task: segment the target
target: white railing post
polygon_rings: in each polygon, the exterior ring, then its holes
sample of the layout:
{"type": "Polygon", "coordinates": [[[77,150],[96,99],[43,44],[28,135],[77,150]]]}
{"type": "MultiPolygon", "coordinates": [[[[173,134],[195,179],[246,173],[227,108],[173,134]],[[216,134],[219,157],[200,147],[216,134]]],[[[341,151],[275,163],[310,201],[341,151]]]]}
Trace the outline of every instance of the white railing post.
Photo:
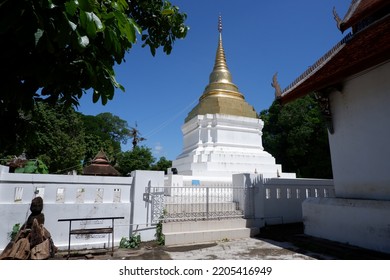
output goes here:
{"type": "Polygon", "coordinates": [[[208,221],[209,217],[209,187],[206,187],[206,218],[208,221]]]}

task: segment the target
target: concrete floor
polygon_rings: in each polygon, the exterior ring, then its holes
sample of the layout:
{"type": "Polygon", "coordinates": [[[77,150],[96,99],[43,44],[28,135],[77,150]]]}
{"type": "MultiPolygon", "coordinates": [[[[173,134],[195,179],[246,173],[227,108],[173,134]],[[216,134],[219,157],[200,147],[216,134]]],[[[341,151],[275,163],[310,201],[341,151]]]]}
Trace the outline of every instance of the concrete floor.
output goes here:
{"type": "MultiPolygon", "coordinates": [[[[155,241],[149,242],[142,242],[139,248],[133,249],[128,249],[116,248],[113,256],[103,250],[82,251],[72,252],[70,259],[94,259],[103,260],[107,259],[122,260],[344,260],[390,260],[390,255],[364,249],[352,246],[306,236],[303,233],[302,225],[296,224],[294,225],[275,226],[262,230],[259,235],[253,238],[247,238],[235,240],[222,240],[217,242],[184,246],[158,246],[155,241]]],[[[67,252],[61,251],[56,254],[55,259],[59,260],[66,259],[67,252]]]]}

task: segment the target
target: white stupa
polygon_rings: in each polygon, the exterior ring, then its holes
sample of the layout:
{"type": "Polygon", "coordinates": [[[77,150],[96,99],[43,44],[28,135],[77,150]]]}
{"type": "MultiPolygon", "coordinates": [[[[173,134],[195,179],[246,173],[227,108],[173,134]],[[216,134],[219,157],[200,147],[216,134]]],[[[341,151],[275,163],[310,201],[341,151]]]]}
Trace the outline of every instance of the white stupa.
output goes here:
{"type": "Polygon", "coordinates": [[[196,106],[189,113],[182,128],[183,138],[183,151],[173,162],[172,167],[176,169],[179,175],[191,176],[193,178],[231,178],[232,174],[245,173],[261,173],[265,177],[295,177],[295,174],[283,174],[281,165],[275,163],[275,159],[272,155],[265,151],[262,145],[262,135],[263,121],[258,117],[254,108],[246,102],[243,94],[239,92],[238,88],[232,81],[231,74],[227,66],[222,41],[222,26],[220,17],[218,26],[219,38],[214,67],[209,78],[209,83],[206,87],[196,106]]]}

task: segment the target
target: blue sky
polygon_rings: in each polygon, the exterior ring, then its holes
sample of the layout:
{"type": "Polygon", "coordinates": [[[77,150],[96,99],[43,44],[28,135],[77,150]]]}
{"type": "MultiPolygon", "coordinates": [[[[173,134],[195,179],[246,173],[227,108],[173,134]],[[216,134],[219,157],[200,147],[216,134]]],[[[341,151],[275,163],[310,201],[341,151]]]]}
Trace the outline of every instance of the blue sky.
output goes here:
{"type": "MultiPolygon", "coordinates": [[[[94,115],[104,112],[109,112],[127,121],[130,127],[137,124],[142,136],[148,139],[141,144],[151,148],[156,159],[163,156],[173,161],[182,151],[182,135],[181,128],[188,113],[196,104],[208,82],[208,78],[213,68],[218,39],[217,22],[221,13],[223,21],[223,44],[229,69],[235,83],[247,101],[259,112],[270,107],[274,98],[274,90],[271,86],[272,76],[278,71],[278,79],[282,89],[287,86],[335,44],[345,36],[337,29],[332,10],[335,6],[340,18],[344,16],[352,0],[239,0],[171,0],[172,4],[178,6],[188,17],[186,22],[190,29],[185,39],[176,41],[172,53],[168,56],[159,50],[154,58],[148,48],[142,48],[140,43],[135,45],[126,56],[126,62],[116,66],[116,78],[126,89],[125,93],[117,89],[113,100],[104,106],[92,103],[92,95],[85,95],[80,101],[79,112],[88,115],[94,115]]],[[[131,143],[121,146],[124,151],[131,149],[131,143]]]]}

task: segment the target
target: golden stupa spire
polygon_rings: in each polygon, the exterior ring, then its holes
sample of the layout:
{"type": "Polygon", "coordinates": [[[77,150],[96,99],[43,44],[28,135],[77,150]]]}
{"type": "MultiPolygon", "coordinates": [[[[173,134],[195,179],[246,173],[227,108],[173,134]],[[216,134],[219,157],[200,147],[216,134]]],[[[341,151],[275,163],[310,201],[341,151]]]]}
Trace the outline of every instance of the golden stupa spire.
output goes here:
{"type": "Polygon", "coordinates": [[[243,95],[239,91],[236,85],[232,81],[232,77],[227,65],[226,60],[225,54],[222,42],[222,17],[219,15],[218,24],[219,38],[215,61],[214,65],[213,70],[209,77],[209,83],[204,92],[201,99],[207,96],[212,95],[226,96],[228,97],[243,98],[243,95]]]}
{"type": "Polygon", "coordinates": [[[214,114],[222,114],[240,116],[253,118],[257,118],[257,115],[253,107],[246,102],[243,95],[239,91],[237,86],[233,83],[231,74],[227,66],[225,54],[222,42],[222,17],[219,15],[218,24],[219,40],[213,69],[209,77],[209,83],[206,87],[202,95],[199,99],[199,102],[188,115],[184,122],[187,122],[197,115],[214,114]]]}
{"type": "Polygon", "coordinates": [[[222,18],[223,17],[219,16],[218,24],[219,38],[214,67],[213,71],[210,76],[210,83],[213,82],[217,82],[217,78],[221,78],[216,75],[220,72],[225,72],[224,78],[228,78],[227,82],[231,82],[231,75],[227,66],[225,54],[222,43],[222,18]]]}

